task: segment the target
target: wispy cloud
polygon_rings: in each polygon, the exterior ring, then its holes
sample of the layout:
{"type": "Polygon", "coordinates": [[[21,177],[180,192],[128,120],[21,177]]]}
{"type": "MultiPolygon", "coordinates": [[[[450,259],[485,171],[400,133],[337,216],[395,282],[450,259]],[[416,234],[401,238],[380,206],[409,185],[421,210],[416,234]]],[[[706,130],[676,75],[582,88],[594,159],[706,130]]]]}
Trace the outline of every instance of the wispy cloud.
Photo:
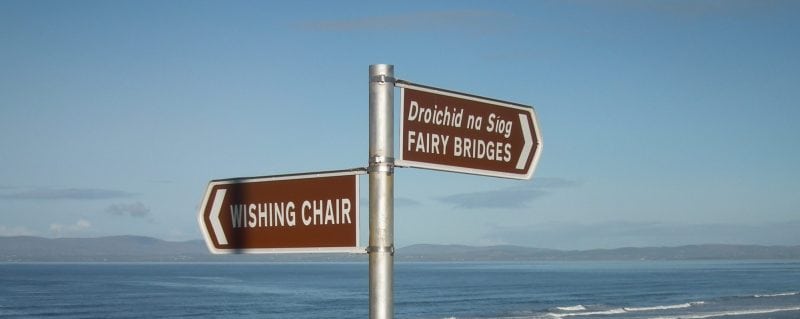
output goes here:
{"type": "Polygon", "coordinates": [[[73,224],[68,224],[52,223],[50,226],[50,231],[54,233],[57,236],[62,236],[72,234],[80,233],[85,231],[92,227],[92,223],[84,219],[80,219],[73,224]]]}
{"type": "Polygon", "coordinates": [[[174,183],[174,180],[166,179],[152,179],[147,181],[150,183],[157,184],[170,184],[174,183]]]}
{"type": "Polygon", "coordinates": [[[760,1],[742,0],[710,1],[654,1],[625,0],[621,1],[609,2],[578,1],[576,2],[587,5],[604,6],[615,5],[620,8],[629,8],[657,12],[679,16],[693,16],[726,15],[751,14],[764,10],[775,10],[781,8],[782,1],[776,0],[764,0],[760,1]]]}
{"type": "MultiPolygon", "coordinates": [[[[399,207],[409,207],[422,205],[422,203],[416,200],[410,198],[404,197],[395,197],[394,200],[395,205],[399,207]]],[[[362,196],[360,202],[362,206],[367,207],[369,204],[369,198],[365,196],[362,196]]]]}
{"type": "Polygon", "coordinates": [[[479,30],[483,32],[494,30],[508,23],[513,18],[510,14],[488,11],[469,10],[471,11],[454,11],[420,12],[395,15],[375,16],[350,19],[315,21],[308,21],[300,24],[300,28],[311,31],[344,32],[357,31],[380,31],[391,30],[396,32],[407,31],[432,31],[444,29],[463,30],[479,30]]]}
{"type": "Polygon", "coordinates": [[[543,189],[570,188],[582,186],[582,182],[562,178],[544,177],[539,178],[535,178],[533,181],[527,182],[528,187],[543,189]]]}
{"type": "Polygon", "coordinates": [[[518,187],[501,190],[463,193],[440,197],[439,200],[445,203],[452,204],[457,208],[470,209],[493,208],[521,208],[526,206],[530,202],[545,195],[546,191],[518,187]]]}
{"type": "Polygon", "coordinates": [[[136,203],[124,204],[115,204],[111,205],[105,209],[105,212],[117,216],[128,216],[138,218],[144,218],[149,216],[150,209],[140,202],[134,202],[136,203]]]}
{"type": "Polygon", "coordinates": [[[527,182],[520,186],[511,187],[499,190],[484,191],[454,194],[438,198],[439,201],[452,205],[457,208],[466,209],[485,209],[489,208],[506,209],[524,208],[531,202],[548,194],[554,189],[576,187],[580,186],[580,182],[559,178],[538,178],[531,182],[527,182]]]}
{"type": "Polygon", "coordinates": [[[410,198],[404,197],[396,197],[394,200],[395,205],[400,206],[406,207],[417,206],[421,205],[421,202],[418,201],[410,198]]]}
{"type": "Polygon", "coordinates": [[[31,200],[97,200],[121,198],[133,197],[136,194],[118,190],[90,188],[36,188],[21,190],[10,188],[0,194],[0,199],[31,200]]]}
{"type": "Polygon", "coordinates": [[[25,227],[19,226],[15,226],[11,227],[3,225],[0,225],[0,236],[34,236],[39,234],[25,227]]]}

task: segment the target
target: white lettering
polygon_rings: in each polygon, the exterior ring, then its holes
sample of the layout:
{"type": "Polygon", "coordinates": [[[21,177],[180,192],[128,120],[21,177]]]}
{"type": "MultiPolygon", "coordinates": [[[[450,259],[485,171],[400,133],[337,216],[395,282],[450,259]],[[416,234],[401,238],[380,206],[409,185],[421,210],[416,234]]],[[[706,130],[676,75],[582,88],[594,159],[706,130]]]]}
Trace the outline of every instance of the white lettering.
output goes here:
{"type": "Polygon", "coordinates": [[[311,209],[311,203],[308,201],[304,201],[302,204],[301,209],[302,221],[305,226],[309,226],[312,221],[312,219],[309,215],[307,219],[307,217],[306,212],[311,209]]]}
{"type": "Polygon", "coordinates": [[[410,131],[408,133],[407,151],[412,151],[420,153],[437,154],[447,154],[447,147],[451,136],[433,133],[425,133],[410,131]]]}
{"type": "Polygon", "coordinates": [[[323,208],[324,210],[323,204],[321,200],[317,201],[313,201],[313,213],[314,211],[313,225],[322,224],[323,218],[323,208]],[[316,221],[319,220],[319,223],[316,221]]]}
{"type": "Polygon", "coordinates": [[[263,204],[258,204],[258,227],[266,227],[269,225],[268,220],[268,209],[269,205],[266,203],[261,203],[263,204]]]}
{"type": "Polygon", "coordinates": [[[419,107],[417,102],[412,100],[410,103],[409,114],[408,119],[409,121],[413,121],[417,118],[418,112],[419,107]]]}
{"type": "Polygon", "coordinates": [[[334,213],[333,206],[331,200],[327,200],[326,203],[326,209],[325,220],[324,224],[334,223],[334,213]]]}
{"type": "Polygon", "coordinates": [[[415,138],[416,132],[414,131],[409,130],[408,132],[407,143],[407,151],[411,151],[412,149],[412,144],[416,143],[415,142],[415,138]]]}
{"type": "Polygon", "coordinates": [[[486,160],[504,162],[510,162],[512,157],[512,144],[493,141],[486,141],[479,139],[474,139],[462,137],[454,137],[453,150],[453,156],[458,157],[470,158],[482,160],[486,160]]]}
{"type": "Polygon", "coordinates": [[[493,113],[488,117],[488,124],[485,130],[490,133],[495,132],[505,137],[505,138],[509,138],[511,133],[513,122],[509,120],[503,120],[498,116],[493,113]]]}
{"type": "Polygon", "coordinates": [[[341,223],[344,224],[351,224],[352,222],[350,216],[351,204],[349,199],[347,198],[343,198],[341,204],[341,214],[342,218],[341,223]]]}
{"type": "Polygon", "coordinates": [[[296,224],[296,217],[295,204],[292,202],[288,202],[286,205],[285,211],[287,215],[287,225],[293,228],[296,224]]]}
{"type": "Polygon", "coordinates": [[[277,227],[282,227],[286,226],[291,227],[296,226],[297,221],[296,212],[296,206],[294,202],[289,201],[287,202],[276,202],[254,203],[230,205],[230,211],[233,228],[277,227]]]}
{"type": "Polygon", "coordinates": [[[243,221],[244,217],[245,205],[230,205],[231,219],[233,228],[238,228],[243,227],[244,222],[243,221]]]}
{"type": "Polygon", "coordinates": [[[442,126],[461,127],[463,118],[464,108],[460,109],[456,107],[445,106],[444,108],[440,108],[437,104],[432,107],[420,107],[418,101],[411,100],[409,104],[407,120],[412,122],[416,121],[422,123],[442,126]]]}
{"type": "Polygon", "coordinates": [[[331,199],[304,201],[301,206],[301,218],[305,226],[351,224],[352,220],[350,214],[352,210],[352,204],[349,198],[339,198],[335,199],[331,199]]]}
{"type": "Polygon", "coordinates": [[[247,226],[251,228],[256,226],[256,212],[257,206],[254,204],[250,204],[248,207],[248,217],[247,226]]]}

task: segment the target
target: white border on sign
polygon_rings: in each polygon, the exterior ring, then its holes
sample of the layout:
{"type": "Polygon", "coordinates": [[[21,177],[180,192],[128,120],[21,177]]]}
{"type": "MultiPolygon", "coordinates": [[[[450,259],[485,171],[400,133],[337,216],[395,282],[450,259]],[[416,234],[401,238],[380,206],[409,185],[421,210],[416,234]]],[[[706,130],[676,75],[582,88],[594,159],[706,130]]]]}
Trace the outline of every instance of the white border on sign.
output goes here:
{"type": "Polygon", "coordinates": [[[316,172],[293,174],[255,177],[233,178],[229,179],[213,180],[208,184],[197,218],[199,226],[203,234],[205,242],[210,252],[214,254],[270,254],[277,253],[284,254],[307,253],[339,253],[362,254],[366,254],[366,248],[358,246],[360,242],[360,198],[359,175],[363,175],[367,173],[366,169],[360,168],[351,170],[337,171],[316,172]],[[204,220],[204,214],[209,200],[212,195],[211,190],[218,185],[225,185],[246,183],[314,178],[341,176],[347,176],[352,175],[355,180],[355,198],[356,202],[355,219],[355,230],[356,234],[355,246],[339,247],[295,248],[269,248],[247,249],[218,249],[213,245],[211,235],[206,227],[204,220]]]}
{"type": "Polygon", "coordinates": [[[399,156],[395,163],[396,166],[405,167],[412,167],[462,173],[524,180],[531,179],[538,163],[541,153],[543,145],[538,121],[535,110],[533,107],[467,94],[424,86],[417,85],[403,81],[397,81],[396,86],[400,88],[400,117],[400,139],[399,156]],[[408,160],[404,160],[404,147],[405,143],[404,130],[405,88],[419,91],[458,98],[520,110],[528,113],[532,120],[534,133],[536,137],[535,151],[533,159],[528,169],[525,173],[511,173],[462,167],[458,166],[429,163],[408,160]]]}

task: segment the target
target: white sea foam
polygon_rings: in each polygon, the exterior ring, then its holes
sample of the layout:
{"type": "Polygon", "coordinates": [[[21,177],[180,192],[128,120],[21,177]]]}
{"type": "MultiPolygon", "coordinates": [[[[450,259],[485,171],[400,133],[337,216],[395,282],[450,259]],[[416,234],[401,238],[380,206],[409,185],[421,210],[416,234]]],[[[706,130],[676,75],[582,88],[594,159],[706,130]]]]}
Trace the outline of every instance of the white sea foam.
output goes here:
{"type": "Polygon", "coordinates": [[[664,305],[645,307],[627,307],[623,308],[625,311],[632,312],[650,311],[659,310],[682,309],[685,308],[689,308],[693,306],[700,305],[704,304],[704,301],[698,301],[696,302],[692,302],[680,304],[668,305],[664,305]]]}
{"type": "Polygon", "coordinates": [[[661,310],[682,309],[704,304],[704,301],[696,301],[687,303],[671,305],[665,305],[646,307],[633,307],[615,308],[606,310],[588,311],[586,307],[582,305],[571,306],[567,307],[556,307],[555,309],[562,311],[570,311],[562,313],[551,312],[547,314],[547,318],[562,318],[586,316],[609,315],[622,314],[632,312],[639,312],[661,310]]]}
{"type": "Polygon", "coordinates": [[[623,314],[627,312],[621,308],[615,308],[613,309],[597,311],[582,312],[568,313],[549,313],[548,316],[552,318],[562,318],[582,316],[605,315],[623,314]]]}
{"type": "Polygon", "coordinates": [[[778,297],[785,296],[792,296],[800,294],[800,292],[784,292],[784,293],[764,294],[759,294],[753,295],[753,297],[758,298],[778,297]]]}
{"type": "Polygon", "coordinates": [[[700,319],[721,317],[728,316],[739,316],[761,314],[775,313],[779,312],[792,311],[800,311],[800,307],[791,307],[787,308],[759,309],[741,310],[737,311],[719,312],[704,313],[694,314],[688,314],[676,316],[659,317],[651,318],[652,319],[700,319]]]}
{"type": "Polygon", "coordinates": [[[576,306],[557,307],[555,308],[562,311],[584,311],[586,310],[585,306],[581,305],[574,305],[576,306]]]}

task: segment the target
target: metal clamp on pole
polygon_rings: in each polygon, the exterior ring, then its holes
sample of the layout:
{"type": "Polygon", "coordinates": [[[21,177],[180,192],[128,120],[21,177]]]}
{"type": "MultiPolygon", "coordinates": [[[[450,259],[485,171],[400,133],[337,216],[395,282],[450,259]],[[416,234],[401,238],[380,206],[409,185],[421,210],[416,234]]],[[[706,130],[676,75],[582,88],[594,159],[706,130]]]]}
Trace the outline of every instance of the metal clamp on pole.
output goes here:
{"type": "Polygon", "coordinates": [[[392,164],[394,163],[394,159],[393,157],[379,156],[371,156],[369,160],[370,164],[376,164],[387,163],[392,164]]]}
{"type": "Polygon", "coordinates": [[[367,253],[376,253],[374,252],[383,253],[388,253],[392,255],[394,255],[395,250],[394,246],[380,247],[374,246],[370,246],[366,248],[367,253]]]}
{"type": "Polygon", "coordinates": [[[391,83],[393,84],[397,82],[396,78],[382,74],[370,77],[370,82],[376,82],[382,84],[389,82],[387,83],[391,83]]]}
{"type": "Polygon", "coordinates": [[[368,173],[377,172],[385,172],[390,175],[392,175],[394,171],[394,157],[376,156],[371,156],[369,162],[369,166],[367,170],[368,173]]]}

